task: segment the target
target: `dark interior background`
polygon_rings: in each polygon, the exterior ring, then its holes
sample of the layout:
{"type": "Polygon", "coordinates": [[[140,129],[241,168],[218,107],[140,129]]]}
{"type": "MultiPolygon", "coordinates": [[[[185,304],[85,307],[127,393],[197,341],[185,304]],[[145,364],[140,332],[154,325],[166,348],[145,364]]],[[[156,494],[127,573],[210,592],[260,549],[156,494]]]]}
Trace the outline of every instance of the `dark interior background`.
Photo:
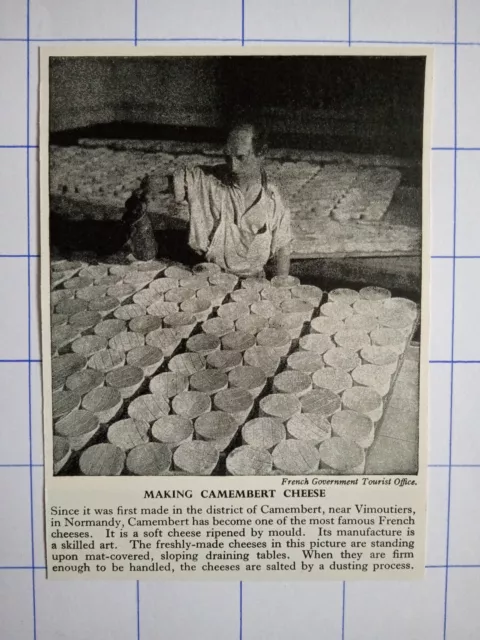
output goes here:
{"type": "Polygon", "coordinates": [[[423,57],[290,56],[186,57],[149,57],[128,58],[108,57],[51,58],[50,93],[50,130],[52,143],[69,144],[80,136],[193,140],[221,142],[230,122],[241,114],[268,122],[273,146],[331,150],[360,153],[382,153],[422,158],[423,98],[425,62],[423,57]]]}

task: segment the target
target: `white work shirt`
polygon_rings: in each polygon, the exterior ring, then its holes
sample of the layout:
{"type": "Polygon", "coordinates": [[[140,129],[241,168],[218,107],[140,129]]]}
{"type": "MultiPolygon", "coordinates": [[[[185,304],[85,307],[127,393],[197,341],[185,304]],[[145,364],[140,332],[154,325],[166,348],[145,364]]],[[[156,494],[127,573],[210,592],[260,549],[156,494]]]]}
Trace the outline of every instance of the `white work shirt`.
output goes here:
{"type": "Polygon", "coordinates": [[[193,250],[205,256],[208,261],[214,262],[224,269],[240,276],[253,276],[262,271],[267,261],[281,249],[290,249],[291,239],[290,212],[284,205],[276,187],[268,183],[264,174],[260,192],[253,204],[246,209],[244,197],[239,187],[229,178],[226,166],[219,165],[211,167],[182,168],[174,173],[173,180],[176,203],[186,202],[189,210],[189,244],[193,250]]]}

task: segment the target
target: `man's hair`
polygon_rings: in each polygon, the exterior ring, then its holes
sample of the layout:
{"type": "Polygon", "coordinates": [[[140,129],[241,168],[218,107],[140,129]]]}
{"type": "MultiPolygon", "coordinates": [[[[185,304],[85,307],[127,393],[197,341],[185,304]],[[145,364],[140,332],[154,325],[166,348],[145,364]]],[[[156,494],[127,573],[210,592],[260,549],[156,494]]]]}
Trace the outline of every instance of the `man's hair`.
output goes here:
{"type": "Polygon", "coordinates": [[[252,129],[252,147],[255,155],[262,155],[265,153],[268,146],[268,129],[265,122],[251,119],[241,119],[233,122],[232,126],[230,128],[230,132],[241,129],[252,129]]]}

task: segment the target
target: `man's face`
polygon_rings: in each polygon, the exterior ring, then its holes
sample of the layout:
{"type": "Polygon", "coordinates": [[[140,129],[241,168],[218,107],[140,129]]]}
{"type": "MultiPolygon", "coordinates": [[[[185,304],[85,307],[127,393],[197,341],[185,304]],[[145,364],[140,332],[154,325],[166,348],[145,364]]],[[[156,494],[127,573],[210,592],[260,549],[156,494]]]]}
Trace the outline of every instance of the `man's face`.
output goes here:
{"type": "Polygon", "coordinates": [[[263,158],[255,155],[252,145],[252,138],[253,132],[251,128],[244,127],[244,128],[235,129],[229,134],[225,150],[225,158],[230,172],[234,180],[240,180],[258,177],[261,169],[263,158]]]}

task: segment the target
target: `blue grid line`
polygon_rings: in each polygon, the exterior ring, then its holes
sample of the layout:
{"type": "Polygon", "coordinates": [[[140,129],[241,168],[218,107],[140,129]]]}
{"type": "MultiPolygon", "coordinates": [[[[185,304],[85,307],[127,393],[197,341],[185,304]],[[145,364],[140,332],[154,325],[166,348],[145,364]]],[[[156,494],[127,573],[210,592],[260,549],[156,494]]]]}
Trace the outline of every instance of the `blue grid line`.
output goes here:
{"type": "Polygon", "coordinates": [[[243,47],[245,44],[245,0],[241,0],[241,41],[243,47]]]}
{"type": "MultiPolygon", "coordinates": [[[[443,639],[447,640],[448,597],[449,575],[450,527],[451,503],[452,450],[453,433],[453,411],[454,377],[455,325],[455,298],[456,276],[456,262],[455,258],[452,262],[452,312],[451,345],[450,386],[449,434],[448,482],[447,495],[447,519],[445,569],[443,639]]],[[[457,102],[458,80],[457,70],[458,60],[458,49],[457,45],[458,35],[458,0],[454,0],[454,88],[453,93],[454,105],[454,132],[453,175],[453,231],[452,240],[453,256],[456,257],[456,228],[457,206],[457,124],[457,102]]]]}
{"type": "Polygon", "coordinates": [[[34,148],[38,148],[38,145],[22,145],[18,144],[20,145],[0,145],[0,149],[19,149],[34,148]]]}
{"type": "Polygon", "coordinates": [[[10,363],[8,364],[17,363],[29,363],[27,364],[34,363],[39,363],[42,361],[39,359],[0,359],[0,363],[10,363]]]}
{"type": "Polygon", "coordinates": [[[351,0],[348,0],[348,44],[350,47],[352,42],[351,33],[351,21],[352,11],[351,0]]]}
{"type": "Polygon", "coordinates": [[[34,467],[38,467],[43,468],[43,463],[0,463],[0,468],[9,468],[28,467],[26,468],[34,467]]]}
{"type": "Polygon", "coordinates": [[[40,254],[30,254],[26,253],[28,254],[0,254],[0,258],[40,258],[40,254]]]}
{"type": "MultiPolygon", "coordinates": [[[[381,45],[407,45],[430,46],[475,47],[480,46],[480,41],[460,41],[456,42],[452,41],[418,40],[366,40],[344,39],[332,39],[268,38],[244,38],[245,42],[275,42],[322,43],[366,44],[381,45]]],[[[28,39],[29,43],[45,42],[133,42],[134,38],[116,37],[103,37],[63,38],[59,37],[55,38],[39,38],[33,37],[28,39]]],[[[184,37],[170,37],[156,38],[137,38],[137,42],[159,42],[178,41],[187,42],[191,41],[210,42],[215,41],[242,42],[242,38],[184,37]]],[[[8,43],[12,42],[27,43],[27,38],[0,37],[0,43],[4,42],[8,43]]]]}
{"type": "Polygon", "coordinates": [[[240,581],[239,586],[239,640],[243,640],[243,583],[244,582],[240,581]]]}
{"type": "Polygon", "coordinates": [[[479,259],[480,255],[432,255],[431,258],[434,259],[450,259],[454,260],[463,259],[479,259]]]}
{"type": "Polygon", "coordinates": [[[430,364],[480,364],[480,360],[430,360],[429,363],[430,364]]]}
{"type": "Polygon", "coordinates": [[[136,635],[137,640],[140,640],[140,585],[138,579],[136,582],[136,612],[137,632],[136,630],[137,635],[137,637],[136,635]]]}
{"type": "Polygon", "coordinates": [[[28,318],[27,332],[28,346],[28,425],[29,449],[29,461],[30,465],[29,472],[30,510],[31,559],[32,569],[31,577],[32,581],[32,610],[33,640],[36,640],[37,633],[36,614],[36,587],[34,566],[35,562],[34,519],[33,490],[33,454],[32,431],[32,392],[31,357],[31,282],[30,235],[31,212],[30,207],[30,153],[29,149],[30,139],[30,0],[26,0],[26,80],[27,84],[26,91],[26,140],[27,144],[26,153],[26,177],[27,199],[27,289],[28,300],[27,304],[28,318]]]}
{"type": "Polygon", "coordinates": [[[136,47],[138,43],[138,0],[134,0],[134,43],[136,47]]]}

